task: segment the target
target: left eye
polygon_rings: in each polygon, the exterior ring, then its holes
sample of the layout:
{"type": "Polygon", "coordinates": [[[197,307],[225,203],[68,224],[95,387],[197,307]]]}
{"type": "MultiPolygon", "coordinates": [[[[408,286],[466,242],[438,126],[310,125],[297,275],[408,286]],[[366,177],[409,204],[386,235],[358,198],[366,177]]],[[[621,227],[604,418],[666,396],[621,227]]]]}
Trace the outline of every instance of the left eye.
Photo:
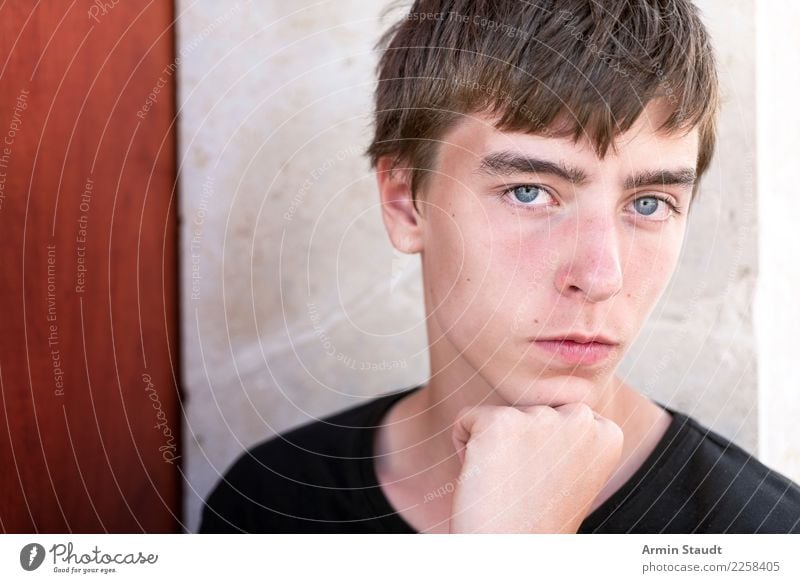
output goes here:
{"type": "Polygon", "coordinates": [[[634,201],[634,205],[636,206],[638,211],[645,215],[650,215],[657,211],[659,200],[654,197],[644,197],[646,198],[641,198],[634,201]]]}
{"type": "Polygon", "coordinates": [[[656,196],[646,196],[637,199],[633,202],[636,212],[643,216],[649,217],[658,211],[660,206],[662,210],[662,214],[665,218],[669,217],[672,212],[676,211],[676,207],[667,199],[656,196]]]}

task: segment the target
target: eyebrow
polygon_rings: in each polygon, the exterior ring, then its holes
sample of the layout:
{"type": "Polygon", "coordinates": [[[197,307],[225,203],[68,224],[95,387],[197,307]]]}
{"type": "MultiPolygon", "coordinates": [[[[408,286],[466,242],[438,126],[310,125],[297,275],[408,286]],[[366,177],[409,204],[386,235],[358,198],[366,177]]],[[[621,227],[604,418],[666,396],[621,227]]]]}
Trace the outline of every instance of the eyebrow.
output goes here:
{"type": "Polygon", "coordinates": [[[562,162],[557,162],[536,158],[510,151],[501,151],[488,154],[482,159],[478,169],[479,173],[490,175],[507,175],[521,173],[527,173],[550,174],[577,184],[582,184],[586,182],[587,176],[583,170],[568,165],[562,162]]]}
{"type": "Polygon", "coordinates": [[[643,186],[664,185],[671,185],[691,187],[696,183],[696,171],[692,168],[682,168],[674,170],[652,170],[644,171],[626,179],[624,186],[627,190],[643,186]]]}
{"type": "MultiPolygon", "coordinates": [[[[511,151],[492,152],[482,159],[477,172],[484,174],[501,176],[513,174],[526,173],[549,174],[579,185],[587,182],[587,174],[581,169],[567,164],[529,156],[511,151]]],[[[661,185],[694,186],[697,178],[695,168],[688,168],[645,170],[627,178],[624,183],[624,189],[631,189],[644,186],[661,185]]]]}

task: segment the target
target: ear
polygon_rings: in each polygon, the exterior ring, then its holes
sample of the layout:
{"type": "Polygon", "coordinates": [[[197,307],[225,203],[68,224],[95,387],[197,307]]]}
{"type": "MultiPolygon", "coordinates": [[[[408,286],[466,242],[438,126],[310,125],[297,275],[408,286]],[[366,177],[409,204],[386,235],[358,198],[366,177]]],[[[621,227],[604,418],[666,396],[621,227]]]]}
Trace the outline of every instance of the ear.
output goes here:
{"type": "Polygon", "coordinates": [[[411,175],[410,169],[401,167],[391,170],[393,160],[389,155],[379,158],[376,167],[377,178],[380,195],[383,220],[392,244],[398,251],[411,254],[420,252],[423,248],[421,218],[412,204],[411,175]]]}

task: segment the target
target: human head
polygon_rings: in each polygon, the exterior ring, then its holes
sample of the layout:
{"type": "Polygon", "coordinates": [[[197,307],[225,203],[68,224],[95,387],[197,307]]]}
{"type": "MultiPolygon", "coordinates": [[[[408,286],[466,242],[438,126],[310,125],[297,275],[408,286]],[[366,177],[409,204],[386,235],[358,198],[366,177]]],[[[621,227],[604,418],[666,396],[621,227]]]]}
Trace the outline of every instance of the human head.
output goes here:
{"type": "Polygon", "coordinates": [[[713,151],[717,90],[714,63],[707,36],[693,7],[686,2],[583,2],[559,1],[558,12],[523,2],[417,2],[410,14],[432,14],[404,20],[392,29],[377,91],[376,134],[369,151],[378,173],[385,222],[394,246],[404,252],[421,252],[429,338],[437,367],[460,362],[464,379],[477,373],[506,400],[517,405],[591,400],[593,386],[610,376],[664,290],[676,265],[697,180],[707,168],[713,151]],[[578,331],[603,333],[619,341],[619,352],[601,366],[567,366],[533,349],[535,337],[578,331]],[[523,168],[508,163],[508,153],[548,161],[552,168],[523,168]],[[525,205],[517,199],[519,185],[538,185],[525,205]],[[424,193],[425,214],[417,213],[415,193],[424,193]],[[676,202],[682,213],[673,213],[659,197],[676,202]],[[661,212],[653,216],[638,213],[657,206],[661,212]]]}

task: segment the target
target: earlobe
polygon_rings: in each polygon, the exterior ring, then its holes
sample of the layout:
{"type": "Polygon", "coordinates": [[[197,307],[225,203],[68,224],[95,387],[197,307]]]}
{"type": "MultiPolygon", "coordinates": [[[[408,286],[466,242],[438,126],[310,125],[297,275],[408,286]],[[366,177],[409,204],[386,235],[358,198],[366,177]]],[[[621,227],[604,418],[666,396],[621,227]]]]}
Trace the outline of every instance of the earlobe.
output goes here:
{"type": "Polygon", "coordinates": [[[422,251],[422,241],[420,223],[421,218],[414,207],[411,186],[410,169],[402,167],[392,169],[392,160],[389,156],[379,159],[376,168],[383,220],[393,246],[399,251],[406,253],[416,253],[422,251]]]}

